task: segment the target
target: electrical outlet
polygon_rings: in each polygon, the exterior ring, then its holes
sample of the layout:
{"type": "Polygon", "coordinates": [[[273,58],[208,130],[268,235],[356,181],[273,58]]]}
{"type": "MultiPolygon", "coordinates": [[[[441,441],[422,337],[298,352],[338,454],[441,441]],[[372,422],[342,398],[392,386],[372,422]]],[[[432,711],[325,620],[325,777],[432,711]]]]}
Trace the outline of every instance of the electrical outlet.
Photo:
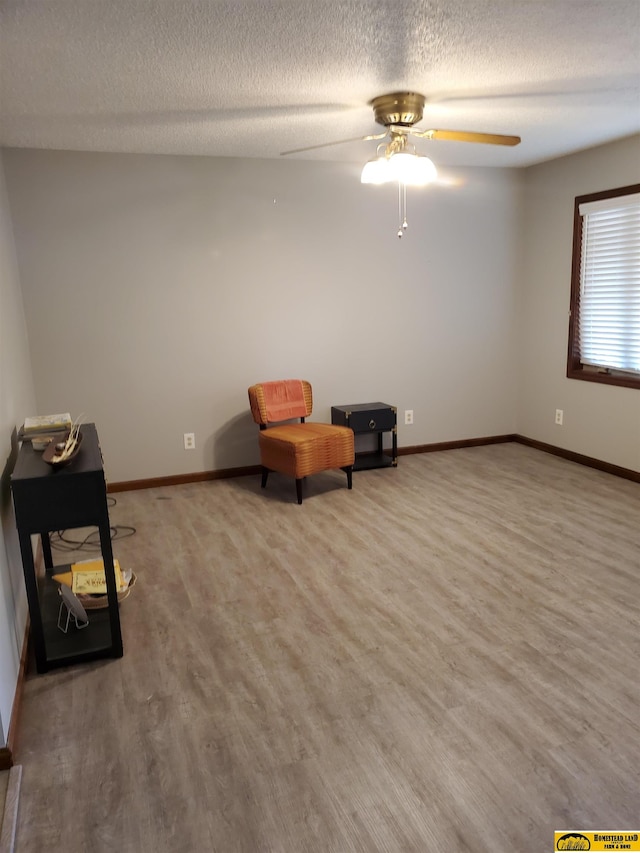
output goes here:
{"type": "Polygon", "coordinates": [[[184,433],[184,449],[187,450],[195,449],[195,433],[184,433]]]}
{"type": "Polygon", "coordinates": [[[414,422],[414,414],[413,410],[405,410],[404,417],[404,421],[405,425],[412,425],[414,422]]]}
{"type": "Polygon", "coordinates": [[[561,409],[556,409],[555,418],[555,424],[558,425],[563,425],[563,410],[561,409]]]}

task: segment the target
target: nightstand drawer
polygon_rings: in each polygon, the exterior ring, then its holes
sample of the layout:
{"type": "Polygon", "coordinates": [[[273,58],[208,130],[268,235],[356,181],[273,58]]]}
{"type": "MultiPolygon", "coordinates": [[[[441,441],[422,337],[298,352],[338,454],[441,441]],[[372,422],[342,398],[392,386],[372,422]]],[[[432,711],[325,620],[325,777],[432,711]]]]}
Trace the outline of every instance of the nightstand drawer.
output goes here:
{"type": "Polygon", "coordinates": [[[358,404],[332,407],[332,423],[348,426],[356,433],[360,433],[392,430],[396,425],[396,408],[380,402],[376,403],[358,404]]]}

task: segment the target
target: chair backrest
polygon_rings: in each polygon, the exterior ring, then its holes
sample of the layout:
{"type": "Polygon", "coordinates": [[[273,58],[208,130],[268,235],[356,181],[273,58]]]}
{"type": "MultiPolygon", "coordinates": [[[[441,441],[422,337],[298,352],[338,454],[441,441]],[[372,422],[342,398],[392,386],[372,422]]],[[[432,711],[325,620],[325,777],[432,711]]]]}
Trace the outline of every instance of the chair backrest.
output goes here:
{"type": "MultiPolygon", "coordinates": [[[[292,405],[296,403],[296,410],[300,413],[289,417],[307,417],[311,414],[313,402],[311,384],[305,380],[282,380],[277,382],[259,383],[251,386],[248,390],[251,411],[254,421],[261,426],[278,421],[270,414],[269,402],[274,393],[296,397],[296,388],[301,387],[301,396],[299,400],[292,399],[292,405]]],[[[281,417],[280,420],[290,419],[281,417]]]]}

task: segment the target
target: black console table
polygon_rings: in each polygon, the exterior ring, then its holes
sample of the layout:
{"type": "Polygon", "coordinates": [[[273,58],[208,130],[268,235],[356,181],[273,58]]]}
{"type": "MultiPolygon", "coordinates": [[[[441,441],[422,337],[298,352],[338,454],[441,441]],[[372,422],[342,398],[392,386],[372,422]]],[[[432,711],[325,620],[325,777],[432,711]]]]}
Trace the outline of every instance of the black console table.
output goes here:
{"type": "Polygon", "coordinates": [[[66,467],[56,470],[43,461],[41,452],[34,451],[30,442],[22,443],[11,479],[16,520],[19,537],[30,617],[31,631],[37,669],[41,673],[58,666],[104,657],[122,658],[123,652],[107,502],[102,457],[95,425],[87,423],[81,427],[82,441],[78,454],[66,467]],[[89,625],[81,630],[71,626],[65,635],[57,626],[60,603],[59,586],[52,578],[52,574],[69,571],[70,566],[53,566],[49,532],[90,526],[97,526],[106,576],[108,608],[89,611],[89,625]],[[35,533],[41,537],[45,568],[44,577],[36,577],[31,537],[35,533]]]}
{"type": "Polygon", "coordinates": [[[377,435],[377,452],[369,453],[356,453],[353,471],[391,466],[397,466],[397,408],[384,403],[380,402],[357,404],[331,407],[331,413],[332,423],[347,426],[354,431],[355,435],[368,433],[377,435]],[[385,432],[392,432],[392,452],[390,456],[383,451],[383,436],[385,432]]]}

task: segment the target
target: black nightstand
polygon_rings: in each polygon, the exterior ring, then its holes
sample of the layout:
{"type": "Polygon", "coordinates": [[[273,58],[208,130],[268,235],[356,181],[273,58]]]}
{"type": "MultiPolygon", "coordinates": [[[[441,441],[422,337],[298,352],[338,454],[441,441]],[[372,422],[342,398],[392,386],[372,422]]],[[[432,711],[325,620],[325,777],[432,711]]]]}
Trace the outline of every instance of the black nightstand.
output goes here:
{"type": "Polygon", "coordinates": [[[397,466],[397,408],[381,402],[368,403],[337,406],[331,408],[331,423],[350,427],[356,435],[373,433],[377,435],[377,452],[371,453],[356,453],[353,471],[384,467],[397,466]],[[392,456],[383,451],[383,436],[385,432],[392,432],[392,456]]]}

